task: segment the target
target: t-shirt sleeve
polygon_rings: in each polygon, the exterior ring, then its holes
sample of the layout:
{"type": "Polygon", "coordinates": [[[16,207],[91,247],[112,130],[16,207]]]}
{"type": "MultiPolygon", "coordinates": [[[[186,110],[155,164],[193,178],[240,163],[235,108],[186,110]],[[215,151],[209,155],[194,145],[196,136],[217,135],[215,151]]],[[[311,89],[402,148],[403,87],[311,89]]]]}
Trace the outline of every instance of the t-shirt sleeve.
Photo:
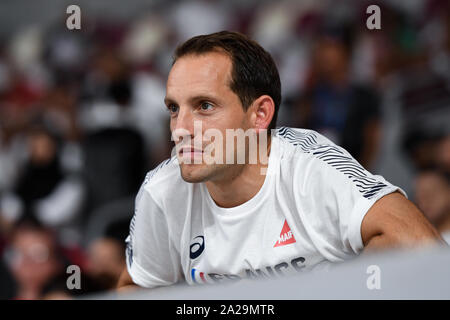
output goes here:
{"type": "Polygon", "coordinates": [[[341,147],[331,144],[320,145],[310,152],[306,167],[299,168],[306,176],[303,191],[299,190],[298,194],[304,194],[298,201],[306,230],[319,251],[330,260],[340,260],[361,252],[364,247],[361,234],[361,225],[364,217],[375,202],[384,196],[398,190],[406,196],[404,191],[388,182],[381,175],[374,175],[365,169],[346,151],[341,147]]]}
{"type": "Polygon", "coordinates": [[[171,285],[179,281],[179,264],[175,247],[171,243],[169,230],[164,213],[151,196],[150,191],[146,190],[144,182],[136,198],[135,207],[135,213],[131,221],[129,235],[126,240],[127,247],[126,252],[126,262],[128,271],[132,279],[137,285],[148,288],[171,285]]]}

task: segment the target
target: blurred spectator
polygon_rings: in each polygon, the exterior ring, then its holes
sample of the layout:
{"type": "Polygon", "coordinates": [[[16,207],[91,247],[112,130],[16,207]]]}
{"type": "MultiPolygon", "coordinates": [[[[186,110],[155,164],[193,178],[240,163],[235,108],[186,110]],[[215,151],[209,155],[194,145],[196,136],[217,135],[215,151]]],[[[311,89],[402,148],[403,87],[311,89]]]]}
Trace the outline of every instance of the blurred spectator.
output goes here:
{"type": "Polygon", "coordinates": [[[19,224],[12,235],[9,248],[5,252],[7,262],[17,282],[17,292],[16,299],[39,299],[45,285],[51,280],[64,272],[64,262],[58,250],[57,243],[51,231],[36,225],[27,221],[19,224]]]}
{"type": "Polygon", "coordinates": [[[207,29],[209,33],[216,32],[229,28],[232,23],[231,19],[232,17],[225,2],[213,0],[190,0],[181,2],[175,3],[169,16],[171,23],[178,38],[176,42],[183,42],[192,37],[204,33],[207,29]]]}
{"type": "Polygon", "coordinates": [[[421,170],[433,168],[437,165],[436,161],[437,161],[439,142],[441,138],[441,134],[437,133],[431,131],[418,128],[413,128],[405,134],[404,141],[404,148],[411,160],[417,170],[421,170]]]}
{"type": "Polygon", "coordinates": [[[404,130],[407,137],[408,143],[415,145],[418,149],[415,150],[413,155],[416,163],[419,167],[426,165],[425,161],[436,161],[438,154],[438,146],[441,138],[450,133],[448,124],[450,117],[450,87],[447,80],[441,76],[429,70],[426,65],[421,62],[414,67],[410,67],[400,74],[403,83],[400,98],[400,102],[402,107],[401,112],[403,118],[404,130]]]}
{"type": "Polygon", "coordinates": [[[100,237],[114,237],[117,239],[122,240],[126,238],[128,234],[131,213],[134,212],[135,195],[132,195],[116,199],[111,201],[97,209],[92,211],[86,225],[84,236],[84,243],[86,247],[90,245],[91,242],[100,237]]]}
{"type": "Polygon", "coordinates": [[[335,38],[326,36],[319,41],[315,49],[310,82],[306,89],[306,91],[292,111],[292,115],[294,119],[293,126],[309,128],[320,132],[336,143],[342,146],[365,167],[370,168],[376,154],[380,138],[380,120],[379,97],[373,88],[353,83],[349,73],[349,49],[343,41],[335,38]]]}
{"type": "Polygon", "coordinates": [[[383,151],[380,155],[378,170],[391,177],[391,181],[404,186],[406,192],[414,192],[411,188],[418,170],[435,167],[439,138],[449,134],[450,99],[449,81],[446,62],[450,46],[446,44],[450,36],[448,26],[449,1],[432,0],[422,2],[418,7],[423,7],[413,14],[394,5],[382,7],[383,17],[383,32],[379,32],[376,38],[376,75],[377,83],[383,95],[383,151]],[[402,145],[407,148],[407,158],[401,151],[402,145]]]}
{"type": "Polygon", "coordinates": [[[167,148],[170,140],[170,134],[168,130],[168,115],[163,105],[165,93],[165,78],[171,63],[169,58],[172,53],[174,30],[171,29],[168,21],[164,19],[167,9],[160,9],[161,13],[157,14],[153,13],[145,14],[132,23],[119,50],[120,54],[134,72],[130,74],[131,99],[127,111],[128,124],[140,132],[144,138],[146,153],[150,160],[149,167],[164,160],[168,154],[167,148]]]}
{"type": "Polygon", "coordinates": [[[125,261],[125,244],[123,240],[127,237],[129,230],[129,217],[128,212],[133,211],[133,204],[123,200],[122,203],[113,203],[109,206],[103,208],[104,211],[96,216],[97,220],[92,220],[88,227],[91,229],[87,231],[88,250],[88,261],[87,270],[90,276],[95,279],[107,290],[115,289],[121,273],[126,266],[125,261]],[[110,216],[106,215],[109,211],[110,216]]]}
{"type": "Polygon", "coordinates": [[[67,243],[80,241],[79,236],[77,240],[77,218],[82,204],[84,191],[80,181],[73,177],[67,176],[60,166],[59,159],[59,143],[57,137],[50,132],[43,124],[36,124],[30,128],[27,138],[28,152],[29,156],[13,191],[2,198],[2,209],[3,219],[11,224],[22,217],[36,219],[45,225],[60,228],[60,240],[67,243]]]}
{"type": "Polygon", "coordinates": [[[95,240],[89,245],[88,252],[89,262],[87,272],[100,283],[107,290],[115,289],[120,276],[125,266],[125,247],[122,241],[111,237],[103,237],[95,240]]]}
{"type": "MultiPolygon", "coordinates": [[[[298,90],[302,90],[304,86],[308,70],[310,57],[311,41],[319,26],[324,3],[317,1],[269,1],[255,7],[253,11],[253,15],[248,23],[248,34],[266,49],[275,58],[280,74],[282,86],[282,94],[284,100],[288,99],[293,95],[298,94],[298,90]]],[[[283,121],[283,108],[281,108],[279,119],[283,121]]]]}
{"type": "Polygon", "coordinates": [[[82,115],[82,122],[86,131],[83,141],[84,166],[83,171],[88,190],[88,210],[91,212],[112,201],[134,194],[138,189],[144,174],[148,166],[148,161],[144,152],[145,144],[141,134],[131,125],[129,109],[132,97],[131,80],[116,57],[108,57],[112,60],[108,62],[104,69],[108,70],[108,80],[105,84],[106,88],[104,97],[100,97],[92,101],[91,105],[86,107],[82,115]]]}
{"type": "Polygon", "coordinates": [[[59,245],[55,234],[52,230],[41,225],[38,221],[31,219],[21,219],[14,228],[14,232],[10,235],[8,244],[4,253],[4,257],[9,269],[3,276],[7,276],[10,269],[13,278],[12,283],[13,287],[8,283],[2,283],[5,287],[10,286],[9,290],[14,290],[14,281],[16,284],[15,295],[7,298],[24,299],[69,299],[77,296],[91,293],[104,291],[108,289],[101,280],[91,276],[83,260],[73,254],[74,252],[59,245]],[[67,285],[67,280],[70,275],[66,272],[68,265],[77,265],[80,269],[80,288],[70,289],[67,285]]]}
{"type": "Polygon", "coordinates": [[[416,179],[415,190],[415,200],[420,209],[421,209],[429,220],[435,225],[437,229],[442,235],[446,241],[450,244],[450,183],[449,176],[446,176],[438,171],[430,170],[420,172],[416,179]]]}

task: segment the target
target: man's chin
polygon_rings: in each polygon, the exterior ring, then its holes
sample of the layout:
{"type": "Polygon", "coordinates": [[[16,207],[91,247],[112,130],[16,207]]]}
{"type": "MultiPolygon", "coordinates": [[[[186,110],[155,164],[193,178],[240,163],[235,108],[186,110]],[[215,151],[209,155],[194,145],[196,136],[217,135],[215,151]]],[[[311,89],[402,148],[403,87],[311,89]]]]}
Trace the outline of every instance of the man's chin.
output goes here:
{"type": "Polygon", "coordinates": [[[189,183],[199,183],[204,182],[208,180],[208,176],[203,172],[202,168],[195,168],[195,166],[200,166],[198,165],[181,165],[180,167],[181,175],[183,180],[189,183]]]}

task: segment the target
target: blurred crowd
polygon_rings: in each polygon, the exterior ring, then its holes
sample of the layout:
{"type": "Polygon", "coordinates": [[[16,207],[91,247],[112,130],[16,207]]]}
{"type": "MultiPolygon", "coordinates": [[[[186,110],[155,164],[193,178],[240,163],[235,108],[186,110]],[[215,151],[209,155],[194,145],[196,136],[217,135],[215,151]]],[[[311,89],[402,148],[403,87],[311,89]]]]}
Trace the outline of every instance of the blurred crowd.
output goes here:
{"type": "Polygon", "coordinates": [[[82,11],[82,30],[68,30],[65,23],[66,15],[51,23],[22,28],[0,40],[0,298],[19,299],[43,299],[66,298],[113,289],[124,266],[124,243],[134,208],[134,197],[147,171],[169,156],[172,147],[166,110],[163,105],[166,80],[175,46],[192,36],[226,29],[243,32],[257,41],[272,54],[280,71],[283,98],[278,125],[315,129],[345,148],[365,167],[405,189],[410,197],[446,238],[450,239],[450,4],[447,0],[411,1],[255,1],[224,1],[192,0],[157,2],[127,21],[117,21],[82,11]],[[66,267],[77,264],[82,270],[82,286],[80,290],[68,290],[66,267]],[[367,30],[368,4],[378,4],[381,10],[381,30],[367,30]]]}

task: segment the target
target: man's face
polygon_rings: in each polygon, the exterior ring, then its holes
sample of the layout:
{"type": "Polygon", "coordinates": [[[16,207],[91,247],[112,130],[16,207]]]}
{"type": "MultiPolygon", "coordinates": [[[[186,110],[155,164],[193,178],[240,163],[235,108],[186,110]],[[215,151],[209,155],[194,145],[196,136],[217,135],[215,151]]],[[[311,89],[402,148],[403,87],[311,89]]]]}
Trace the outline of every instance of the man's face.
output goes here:
{"type": "Polygon", "coordinates": [[[179,58],[173,66],[167,80],[165,103],[171,115],[170,127],[175,144],[183,179],[188,182],[203,182],[224,179],[238,168],[235,164],[225,164],[225,148],[229,152],[236,153],[237,144],[229,151],[225,144],[226,129],[235,129],[242,128],[245,132],[249,127],[248,114],[244,111],[239,98],[230,88],[232,64],[231,60],[225,53],[211,52],[200,55],[189,55],[179,58]],[[211,155],[221,152],[222,163],[206,163],[204,159],[205,149],[214,139],[208,138],[205,132],[211,129],[215,129],[221,132],[223,139],[221,148],[217,141],[213,141],[217,148],[211,155]],[[201,123],[201,130],[194,130],[194,122],[201,123]],[[200,142],[194,146],[195,139],[200,142]]]}

